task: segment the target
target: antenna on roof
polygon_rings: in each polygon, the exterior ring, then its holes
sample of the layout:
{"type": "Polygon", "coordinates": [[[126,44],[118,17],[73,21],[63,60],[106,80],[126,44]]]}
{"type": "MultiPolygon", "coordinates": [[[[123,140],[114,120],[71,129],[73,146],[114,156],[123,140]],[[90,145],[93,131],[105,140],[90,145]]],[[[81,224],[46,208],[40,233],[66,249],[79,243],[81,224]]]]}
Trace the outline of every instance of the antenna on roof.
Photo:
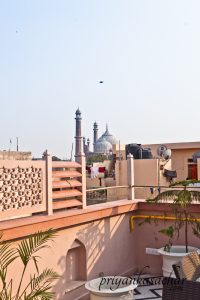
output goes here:
{"type": "Polygon", "coordinates": [[[70,161],[72,161],[73,149],[73,144],[72,142],[71,154],[70,161]]]}
{"type": "Polygon", "coordinates": [[[10,138],[9,145],[9,151],[11,151],[12,140],[10,138]]]}
{"type": "Polygon", "coordinates": [[[121,185],[121,144],[119,139],[119,185],[121,185]]]}
{"type": "Polygon", "coordinates": [[[17,151],[19,151],[19,145],[18,141],[19,143],[19,138],[18,137],[16,138],[17,142],[17,149],[16,147],[17,151]]]}

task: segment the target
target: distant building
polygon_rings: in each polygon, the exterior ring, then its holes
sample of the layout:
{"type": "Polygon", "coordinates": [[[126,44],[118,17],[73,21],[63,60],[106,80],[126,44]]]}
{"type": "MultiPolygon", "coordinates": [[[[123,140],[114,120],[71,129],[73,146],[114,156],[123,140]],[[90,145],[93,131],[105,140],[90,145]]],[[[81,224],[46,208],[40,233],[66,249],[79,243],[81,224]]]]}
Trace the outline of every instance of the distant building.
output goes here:
{"type": "MultiPolygon", "coordinates": [[[[177,176],[176,180],[179,181],[189,179],[200,179],[200,142],[196,141],[198,142],[187,142],[169,143],[165,143],[164,146],[171,150],[172,169],[177,171],[177,176]]],[[[142,146],[145,147],[151,148],[151,149],[153,156],[153,157],[158,158],[158,149],[162,144],[147,144],[142,146]]]]}
{"type": "Polygon", "coordinates": [[[14,151],[0,151],[0,160],[31,160],[32,158],[32,153],[30,152],[14,151]]]}
{"type": "Polygon", "coordinates": [[[106,130],[98,139],[98,125],[96,121],[94,122],[93,129],[93,151],[90,151],[90,142],[89,137],[86,142],[86,138],[81,135],[82,130],[81,126],[81,122],[82,118],[81,117],[81,113],[79,109],[77,109],[76,114],[75,121],[76,119],[76,128],[75,145],[76,143],[75,150],[75,157],[79,157],[80,153],[84,152],[86,156],[93,156],[99,154],[103,154],[107,155],[112,154],[112,149],[113,145],[118,144],[118,140],[110,133],[108,129],[108,125],[106,123],[106,130]]]}

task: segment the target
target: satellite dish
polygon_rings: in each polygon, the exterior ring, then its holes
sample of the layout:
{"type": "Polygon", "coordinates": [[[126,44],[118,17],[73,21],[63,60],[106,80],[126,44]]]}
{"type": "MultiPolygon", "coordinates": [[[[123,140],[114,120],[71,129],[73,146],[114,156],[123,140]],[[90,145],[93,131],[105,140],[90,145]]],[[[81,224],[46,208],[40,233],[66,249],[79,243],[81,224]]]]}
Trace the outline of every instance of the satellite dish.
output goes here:
{"type": "Polygon", "coordinates": [[[167,150],[167,147],[164,145],[161,145],[157,148],[157,152],[158,156],[163,157],[164,150],[165,152],[167,150]]]}
{"type": "Polygon", "coordinates": [[[169,160],[171,157],[171,149],[167,149],[163,151],[163,155],[162,156],[165,160],[169,160]]]}

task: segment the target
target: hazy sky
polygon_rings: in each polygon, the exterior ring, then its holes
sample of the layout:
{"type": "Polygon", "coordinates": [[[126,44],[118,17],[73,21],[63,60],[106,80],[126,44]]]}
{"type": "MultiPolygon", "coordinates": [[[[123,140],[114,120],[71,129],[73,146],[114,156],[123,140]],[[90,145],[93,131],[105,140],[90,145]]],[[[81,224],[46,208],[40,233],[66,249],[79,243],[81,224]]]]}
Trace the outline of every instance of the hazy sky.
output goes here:
{"type": "Polygon", "coordinates": [[[0,149],[8,149],[10,137],[13,141],[12,149],[16,149],[16,137],[19,136],[20,150],[31,150],[35,156],[40,156],[46,148],[53,154],[62,157],[69,157],[75,130],[74,112],[79,105],[82,114],[83,134],[92,139],[92,124],[96,120],[102,133],[108,121],[110,131],[123,143],[149,143],[191,141],[200,140],[200,7],[200,1],[168,0],[58,0],[0,0],[0,62],[1,140],[0,149]],[[98,83],[103,80],[103,84],[98,83]]]}

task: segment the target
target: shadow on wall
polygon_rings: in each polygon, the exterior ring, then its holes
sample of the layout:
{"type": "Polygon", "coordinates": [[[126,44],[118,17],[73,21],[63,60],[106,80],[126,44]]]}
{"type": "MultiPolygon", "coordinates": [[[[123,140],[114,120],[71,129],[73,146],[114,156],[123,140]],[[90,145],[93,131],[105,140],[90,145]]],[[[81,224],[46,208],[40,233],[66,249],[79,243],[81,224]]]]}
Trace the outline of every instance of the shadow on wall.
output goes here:
{"type": "MultiPolygon", "coordinates": [[[[129,215],[119,215],[111,218],[106,218],[89,224],[78,232],[77,235],[78,239],[82,241],[85,246],[87,253],[87,279],[89,280],[99,276],[100,273],[104,273],[104,275],[118,275],[124,272],[133,267],[131,264],[133,260],[132,251],[133,253],[133,247],[130,246],[133,241],[133,236],[129,230],[129,215]]],[[[118,210],[115,208],[113,208],[113,212],[117,214],[118,210]]]]}
{"type": "Polygon", "coordinates": [[[76,239],[73,243],[71,249],[67,252],[66,263],[66,281],[86,281],[87,277],[86,270],[86,250],[84,245],[80,241],[76,239]]]}
{"type": "Polygon", "coordinates": [[[69,250],[67,251],[66,256],[61,257],[58,262],[59,266],[63,271],[63,273],[55,286],[54,290],[56,293],[56,299],[64,299],[69,300],[74,299],[80,295],[84,290],[83,286],[73,290],[65,295],[65,291],[73,285],[75,281],[84,281],[99,277],[99,273],[103,272],[105,276],[108,275],[118,275],[124,273],[129,269],[134,268],[133,263],[133,247],[131,247],[131,236],[133,236],[129,231],[129,217],[124,215],[118,216],[97,221],[81,226],[76,235],[77,239],[73,241],[69,250]]]}
{"type": "Polygon", "coordinates": [[[66,254],[66,256],[62,256],[58,261],[58,264],[63,271],[63,273],[54,288],[54,290],[56,293],[56,299],[67,299],[67,294],[65,297],[64,295],[68,289],[73,289],[74,283],[74,282],[79,281],[86,281],[87,279],[86,268],[86,249],[84,245],[80,240],[76,239],[75,239],[70,248],[66,254]]]}

